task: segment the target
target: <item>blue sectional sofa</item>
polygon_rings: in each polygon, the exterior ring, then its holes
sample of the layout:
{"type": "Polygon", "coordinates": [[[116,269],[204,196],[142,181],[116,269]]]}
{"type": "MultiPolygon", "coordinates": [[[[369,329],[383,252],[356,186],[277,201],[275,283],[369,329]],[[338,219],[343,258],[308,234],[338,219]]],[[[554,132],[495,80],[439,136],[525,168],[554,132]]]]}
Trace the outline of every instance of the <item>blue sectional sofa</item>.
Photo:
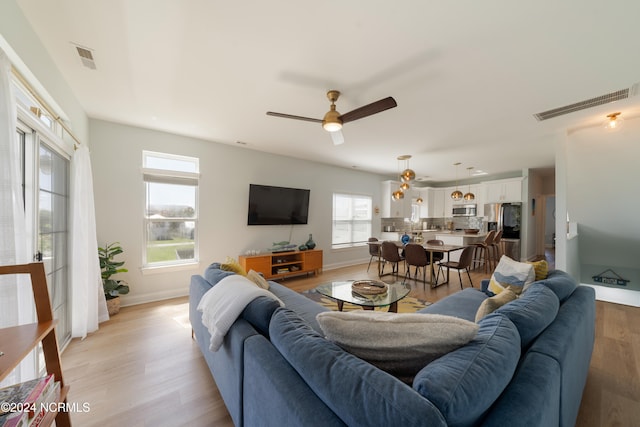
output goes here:
{"type": "MultiPolygon", "coordinates": [[[[427,364],[409,385],[345,351],[323,337],[315,315],[327,309],[307,298],[275,282],[270,282],[270,290],[284,302],[285,307],[266,297],[257,298],[247,306],[228,332],[221,348],[214,353],[209,350],[210,332],[203,326],[197,306],[205,292],[230,273],[219,269],[219,264],[211,264],[203,274],[192,277],[190,288],[190,318],[195,336],[233,420],[236,426],[506,426],[574,426],[587,376],[594,342],[595,310],[594,292],[591,288],[580,286],[567,274],[557,270],[550,273],[547,279],[535,282],[518,298],[480,320],[477,336],[469,343],[427,364]]],[[[450,315],[474,321],[477,309],[488,296],[480,290],[468,288],[427,307],[420,312],[450,315]]]]}

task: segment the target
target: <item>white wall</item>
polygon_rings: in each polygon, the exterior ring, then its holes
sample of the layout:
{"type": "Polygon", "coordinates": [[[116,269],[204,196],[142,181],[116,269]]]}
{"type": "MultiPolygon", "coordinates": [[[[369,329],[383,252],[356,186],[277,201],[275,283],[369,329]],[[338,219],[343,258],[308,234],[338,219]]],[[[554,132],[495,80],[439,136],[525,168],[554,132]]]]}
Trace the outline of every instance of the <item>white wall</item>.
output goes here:
{"type": "Polygon", "coordinates": [[[566,151],[567,192],[566,199],[570,220],[578,223],[578,242],[580,278],[583,283],[594,283],[592,276],[610,268],[631,282],[626,289],[640,291],[640,221],[637,216],[640,211],[640,169],[637,164],[640,157],[640,119],[627,118],[624,128],[615,133],[608,133],[598,127],[577,130],[567,136],[566,151]]]}
{"type": "MultiPolygon", "coordinates": [[[[382,176],[269,154],[238,147],[92,119],[90,123],[98,237],[100,243],[118,241],[124,246],[126,266],[131,270],[121,276],[131,284],[131,293],[123,297],[123,304],[131,304],[187,294],[190,276],[201,273],[212,261],[224,261],[227,256],[235,257],[250,249],[267,249],[274,242],[288,240],[297,244],[304,243],[311,232],[318,249],[324,250],[324,265],[326,269],[368,261],[368,247],[331,251],[332,196],[335,191],[371,195],[375,206],[380,206],[380,184],[382,176]],[[143,274],[141,270],[143,243],[142,219],[144,194],[141,171],[142,149],[198,157],[201,171],[199,219],[200,265],[184,271],[164,272],[160,274],[143,274]],[[246,226],[249,183],[283,186],[310,189],[309,225],[283,226],[246,226]]],[[[380,230],[380,215],[374,217],[373,230],[380,230]]]]}

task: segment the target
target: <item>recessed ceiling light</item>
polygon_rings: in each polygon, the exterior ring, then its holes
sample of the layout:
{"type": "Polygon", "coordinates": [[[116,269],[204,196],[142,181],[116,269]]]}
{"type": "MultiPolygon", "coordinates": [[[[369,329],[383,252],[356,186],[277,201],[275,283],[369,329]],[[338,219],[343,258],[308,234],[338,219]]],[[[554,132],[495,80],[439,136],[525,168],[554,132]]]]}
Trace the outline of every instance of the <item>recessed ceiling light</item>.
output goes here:
{"type": "Polygon", "coordinates": [[[236,141],[236,144],[245,146],[250,145],[246,142],[240,141],[236,141]]]}
{"type": "Polygon", "coordinates": [[[481,170],[477,170],[472,173],[472,176],[477,176],[488,175],[488,172],[486,172],[481,170]]]}

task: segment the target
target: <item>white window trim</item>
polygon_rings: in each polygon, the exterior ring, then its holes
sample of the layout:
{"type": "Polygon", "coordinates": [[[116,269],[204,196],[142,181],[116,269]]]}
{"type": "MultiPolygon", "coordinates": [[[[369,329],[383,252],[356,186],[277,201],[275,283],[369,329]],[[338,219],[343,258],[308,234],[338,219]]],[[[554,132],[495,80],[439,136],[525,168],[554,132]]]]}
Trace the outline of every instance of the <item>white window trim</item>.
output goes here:
{"type": "Polygon", "coordinates": [[[147,261],[148,223],[154,221],[146,216],[146,196],[143,204],[143,224],[142,265],[141,270],[143,275],[163,273],[173,271],[178,271],[188,269],[192,269],[200,265],[199,256],[199,180],[200,176],[199,169],[199,158],[188,156],[170,154],[143,150],[143,164],[146,155],[172,160],[179,160],[191,162],[196,160],[196,172],[188,172],[141,167],[143,192],[146,195],[146,182],[163,183],[181,185],[189,185],[195,187],[195,201],[196,207],[195,218],[186,218],[180,217],[163,219],[164,222],[179,221],[189,221],[194,222],[195,226],[194,241],[194,258],[186,260],[177,260],[153,263],[149,264],[147,261]]]}
{"type": "MultiPolygon", "coordinates": [[[[368,198],[371,203],[371,212],[370,210],[371,217],[367,221],[373,228],[373,198],[371,195],[367,194],[344,192],[332,192],[332,221],[331,219],[332,236],[331,249],[335,251],[345,250],[359,247],[366,246],[366,241],[360,242],[354,242],[334,244],[333,241],[333,227],[336,221],[333,216],[335,207],[334,205],[336,196],[344,196],[355,197],[368,198]]],[[[353,219],[349,221],[341,221],[344,222],[349,222],[354,223],[353,219]]]]}

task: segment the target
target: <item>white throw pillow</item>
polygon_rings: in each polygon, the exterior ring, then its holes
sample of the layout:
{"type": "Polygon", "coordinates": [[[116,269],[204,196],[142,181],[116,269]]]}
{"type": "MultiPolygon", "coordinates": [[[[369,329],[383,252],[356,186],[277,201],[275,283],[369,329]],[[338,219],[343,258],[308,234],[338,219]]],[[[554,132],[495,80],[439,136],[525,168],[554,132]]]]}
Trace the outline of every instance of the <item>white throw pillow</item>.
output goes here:
{"type": "Polygon", "coordinates": [[[468,343],[476,336],[478,325],[472,322],[451,316],[432,314],[406,313],[394,313],[369,311],[335,312],[334,311],[319,313],[316,318],[327,339],[331,340],[347,351],[406,382],[410,383],[417,372],[433,360],[468,343]]]}
{"type": "Polygon", "coordinates": [[[510,285],[510,289],[517,295],[521,294],[535,279],[535,273],[533,265],[516,261],[504,255],[503,255],[492,275],[487,289],[495,294],[499,294],[510,285]]]}
{"type": "Polygon", "coordinates": [[[249,271],[246,276],[246,277],[254,283],[259,287],[266,290],[270,289],[270,286],[267,280],[259,273],[253,270],[249,270],[249,271]]]}

